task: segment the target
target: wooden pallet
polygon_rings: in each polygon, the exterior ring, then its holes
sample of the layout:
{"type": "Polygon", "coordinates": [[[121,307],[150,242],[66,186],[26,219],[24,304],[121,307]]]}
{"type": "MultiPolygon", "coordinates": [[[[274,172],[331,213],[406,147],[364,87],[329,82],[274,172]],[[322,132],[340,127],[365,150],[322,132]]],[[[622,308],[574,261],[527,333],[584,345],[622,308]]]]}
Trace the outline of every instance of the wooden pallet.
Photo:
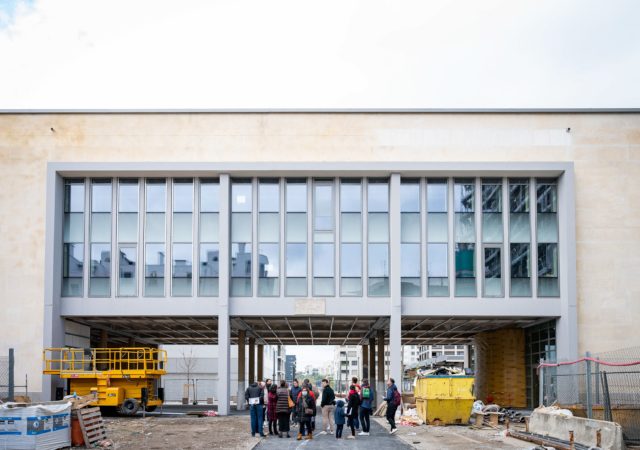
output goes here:
{"type": "Polygon", "coordinates": [[[80,426],[84,439],[85,447],[89,448],[102,441],[107,439],[106,430],[102,418],[99,407],[93,407],[91,408],[85,408],[77,410],[77,413],[80,426]]]}

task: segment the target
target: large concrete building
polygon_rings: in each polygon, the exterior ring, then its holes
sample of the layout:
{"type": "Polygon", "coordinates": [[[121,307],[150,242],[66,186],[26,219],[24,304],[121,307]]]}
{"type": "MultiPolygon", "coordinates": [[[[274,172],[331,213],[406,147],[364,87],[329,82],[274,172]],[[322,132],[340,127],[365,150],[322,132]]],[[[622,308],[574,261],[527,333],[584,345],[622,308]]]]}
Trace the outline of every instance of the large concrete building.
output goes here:
{"type": "Polygon", "coordinates": [[[536,402],[532,363],[539,358],[570,359],[585,351],[595,352],[637,345],[640,283],[637,273],[640,234],[640,113],[632,111],[483,111],[292,112],[65,112],[5,113],[0,116],[0,197],[1,207],[0,272],[2,324],[1,354],[16,348],[16,376],[29,375],[33,397],[51,398],[61,381],[41,374],[41,348],[87,339],[93,345],[218,344],[218,409],[227,414],[231,396],[244,390],[245,379],[231,385],[230,348],[237,344],[239,355],[265,344],[360,345],[369,378],[381,383],[385,365],[371,364],[389,345],[390,374],[401,379],[401,345],[461,345],[471,343],[477,333],[509,328],[526,333],[526,361],[528,402],[536,402]]]}

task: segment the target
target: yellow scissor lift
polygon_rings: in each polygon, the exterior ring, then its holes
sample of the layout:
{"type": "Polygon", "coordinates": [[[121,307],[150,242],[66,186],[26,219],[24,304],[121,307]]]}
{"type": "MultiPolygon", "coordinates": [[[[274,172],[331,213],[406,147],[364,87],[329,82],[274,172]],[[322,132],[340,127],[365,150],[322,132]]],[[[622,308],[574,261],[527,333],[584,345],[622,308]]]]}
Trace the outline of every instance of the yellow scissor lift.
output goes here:
{"type": "Polygon", "coordinates": [[[135,415],[141,407],[150,412],[163,403],[162,391],[159,387],[160,377],[166,373],[167,351],[153,348],[48,348],[43,351],[44,374],[55,375],[67,380],[69,393],[75,393],[79,396],[97,394],[96,406],[114,409],[125,415],[135,415]]]}

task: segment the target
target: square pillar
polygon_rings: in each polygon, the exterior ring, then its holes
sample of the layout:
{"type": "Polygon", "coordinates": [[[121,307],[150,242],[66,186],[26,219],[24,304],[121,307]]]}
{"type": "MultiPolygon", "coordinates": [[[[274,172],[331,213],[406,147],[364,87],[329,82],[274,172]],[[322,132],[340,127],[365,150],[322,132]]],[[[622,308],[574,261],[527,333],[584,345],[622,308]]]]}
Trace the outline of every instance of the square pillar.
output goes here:
{"type": "Polygon", "coordinates": [[[229,305],[229,257],[230,253],[229,242],[229,214],[230,180],[228,174],[220,174],[219,203],[219,259],[225,263],[219,265],[219,290],[218,305],[220,311],[218,317],[218,412],[221,415],[228,415],[230,410],[230,328],[229,305]]]}
{"type": "Polygon", "coordinates": [[[366,345],[362,345],[362,362],[363,360],[361,379],[368,379],[369,365],[369,356],[368,345],[364,344],[366,345]]]}
{"type": "Polygon", "coordinates": [[[384,345],[385,347],[384,330],[378,330],[377,343],[378,352],[377,359],[377,374],[376,378],[377,382],[376,391],[384,397],[385,392],[386,388],[386,382],[384,370],[385,356],[384,345]]]}
{"type": "Polygon", "coordinates": [[[228,415],[230,408],[230,320],[227,310],[223,315],[222,311],[218,317],[218,407],[218,413],[221,415],[228,415]]]}
{"type": "Polygon", "coordinates": [[[260,381],[264,381],[264,347],[262,344],[258,344],[257,349],[257,380],[260,381]]]}
{"type": "Polygon", "coordinates": [[[369,339],[369,347],[368,345],[369,353],[369,360],[368,375],[371,386],[375,387],[376,373],[375,375],[376,367],[376,339],[373,335],[369,339]]]}
{"type": "Polygon", "coordinates": [[[256,382],[255,373],[255,338],[250,336],[249,341],[249,351],[248,372],[249,370],[248,377],[248,381],[251,385],[255,380],[256,382]]]}
{"type": "Polygon", "coordinates": [[[402,383],[402,361],[401,326],[402,309],[401,296],[401,256],[400,254],[401,242],[400,236],[401,232],[401,215],[400,198],[401,178],[399,173],[392,173],[390,179],[389,233],[390,239],[390,290],[391,304],[389,334],[389,343],[388,347],[390,356],[389,377],[394,379],[397,387],[401,391],[402,383]]]}
{"type": "Polygon", "coordinates": [[[245,383],[246,377],[245,362],[246,358],[245,349],[246,348],[245,343],[246,338],[244,330],[238,330],[238,375],[237,398],[237,410],[245,410],[245,401],[244,396],[246,388],[245,383]]]}

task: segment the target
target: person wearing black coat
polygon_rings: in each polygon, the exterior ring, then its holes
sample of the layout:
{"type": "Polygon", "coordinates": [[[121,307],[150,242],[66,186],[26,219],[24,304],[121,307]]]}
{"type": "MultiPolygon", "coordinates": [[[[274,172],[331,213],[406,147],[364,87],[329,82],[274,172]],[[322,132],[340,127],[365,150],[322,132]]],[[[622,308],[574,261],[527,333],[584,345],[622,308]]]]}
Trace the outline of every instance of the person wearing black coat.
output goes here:
{"type": "Polygon", "coordinates": [[[351,385],[349,391],[347,407],[348,425],[351,430],[351,436],[347,437],[347,439],[355,439],[355,421],[358,417],[358,411],[360,403],[360,397],[356,389],[356,385],[351,385]]]}

